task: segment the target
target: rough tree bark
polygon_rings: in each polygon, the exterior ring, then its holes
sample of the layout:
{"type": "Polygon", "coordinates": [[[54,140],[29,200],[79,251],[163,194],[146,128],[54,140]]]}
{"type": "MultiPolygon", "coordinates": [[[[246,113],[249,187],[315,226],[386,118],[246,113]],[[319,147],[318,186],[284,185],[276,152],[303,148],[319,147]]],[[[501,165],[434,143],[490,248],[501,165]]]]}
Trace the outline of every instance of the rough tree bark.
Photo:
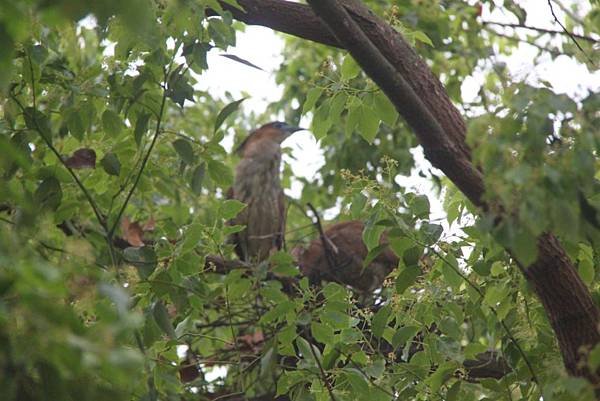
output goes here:
{"type": "MultiPolygon", "coordinates": [[[[450,100],[443,86],[423,61],[396,31],[357,1],[309,0],[310,6],[279,0],[237,0],[245,12],[224,5],[237,19],[248,24],[260,25],[316,42],[348,50],[366,72],[388,96],[415,133],[424,149],[426,157],[436,167],[443,171],[466,196],[485,213],[489,210],[483,199],[484,187],[482,174],[472,162],[469,149],[465,141],[466,125],[460,113],[450,100]]],[[[551,234],[544,234],[538,238],[538,258],[533,264],[524,268],[524,273],[540,300],[556,335],[566,369],[571,375],[585,377],[596,385],[600,384],[600,377],[586,368],[586,352],[600,341],[599,327],[600,311],[556,237],[551,234]]]]}

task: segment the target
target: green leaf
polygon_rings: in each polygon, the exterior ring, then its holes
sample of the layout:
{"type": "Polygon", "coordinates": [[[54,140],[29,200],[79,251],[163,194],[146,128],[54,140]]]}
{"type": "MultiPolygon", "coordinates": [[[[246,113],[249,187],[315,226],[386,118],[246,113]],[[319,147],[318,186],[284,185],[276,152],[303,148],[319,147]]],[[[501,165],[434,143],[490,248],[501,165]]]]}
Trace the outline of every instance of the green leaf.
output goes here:
{"type": "Polygon", "coordinates": [[[380,356],[375,356],[373,362],[368,366],[364,369],[365,373],[375,379],[380,378],[383,373],[385,370],[385,365],[386,363],[384,358],[380,356]]]}
{"type": "Polygon", "coordinates": [[[505,271],[503,262],[498,261],[496,261],[492,263],[490,271],[492,275],[492,276],[497,277],[501,275],[505,271]]]}
{"type": "Polygon", "coordinates": [[[358,192],[353,196],[352,200],[352,204],[350,208],[350,213],[353,219],[354,218],[358,218],[360,215],[365,206],[368,199],[366,196],[362,195],[362,193],[358,192]]]}
{"type": "Polygon", "coordinates": [[[379,118],[384,122],[390,126],[393,126],[396,122],[398,118],[398,112],[394,106],[384,93],[381,91],[374,96],[374,100],[373,107],[379,118]]]}
{"type": "Polygon", "coordinates": [[[424,32],[417,30],[416,30],[411,33],[414,35],[412,35],[415,39],[432,47],[434,47],[434,46],[431,40],[424,32]]]}
{"type": "Polygon", "coordinates": [[[383,334],[384,330],[387,325],[388,319],[391,313],[391,309],[390,305],[385,305],[373,316],[372,321],[372,330],[373,334],[376,338],[380,338],[383,334]]]}
{"type": "Polygon", "coordinates": [[[333,369],[335,367],[336,363],[341,355],[341,353],[339,349],[340,345],[336,344],[331,348],[326,348],[323,357],[323,361],[322,365],[325,370],[333,369]]]}
{"type": "Polygon", "coordinates": [[[127,262],[136,267],[141,278],[146,279],[150,276],[156,267],[157,263],[157,257],[152,247],[146,246],[141,247],[129,247],[124,250],[124,256],[127,262]]]}
{"type": "Polygon", "coordinates": [[[199,245],[204,235],[204,225],[197,223],[193,223],[186,228],[183,241],[180,246],[180,253],[183,254],[189,252],[199,245]]]}
{"type": "Polygon", "coordinates": [[[480,260],[480,261],[475,262],[472,267],[475,272],[479,275],[483,277],[487,276],[490,274],[491,270],[491,266],[489,263],[480,260]]]}
{"type": "Polygon", "coordinates": [[[349,382],[351,386],[354,393],[353,395],[353,399],[358,400],[364,400],[371,399],[368,379],[361,373],[357,369],[348,368],[344,370],[344,374],[349,382]]]}
{"type": "Polygon", "coordinates": [[[446,393],[446,401],[458,401],[459,399],[461,383],[463,383],[459,380],[457,380],[448,390],[446,393]]]}
{"type": "Polygon", "coordinates": [[[183,162],[189,165],[193,164],[195,160],[194,153],[193,149],[189,141],[184,139],[178,139],[174,141],[173,140],[172,145],[178,154],[181,158],[183,162]]]}
{"type": "Polygon", "coordinates": [[[306,114],[306,113],[314,108],[318,99],[319,99],[321,95],[323,90],[322,89],[317,87],[312,87],[307,93],[306,99],[303,106],[302,114],[306,114]]]}
{"type": "Polygon", "coordinates": [[[177,338],[167,310],[165,306],[162,301],[158,301],[154,303],[152,311],[155,321],[161,330],[166,334],[172,339],[176,339],[177,338]]]}
{"type": "Polygon", "coordinates": [[[110,109],[106,109],[102,115],[102,123],[104,131],[109,135],[114,137],[118,135],[121,131],[124,125],[119,115],[114,111],[110,109]]]}
{"type": "Polygon", "coordinates": [[[346,55],[343,61],[340,69],[341,73],[342,80],[349,80],[356,77],[360,73],[361,69],[354,59],[350,55],[346,55]]]}
{"type": "Polygon", "coordinates": [[[284,251],[278,251],[270,256],[269,260],[272,265],[272,272],[279,276],[283,276],[292,277],[297,276],[299,272],[297,267],[292,256],[288,253],[284,251]]]}
{"type": "Polygon", "coordinates": [[[436,266],[439,263],[441,267],[442,274],[445,282],[455,289],[457,289],[460,287],[464,280],[458,273],[460,270],[458,263],[455,257],[450,253],[445,255],[444,261],[441,259],[436,262],[436,266]]]}
{"type": "Polygon", "coordinates": [[[351,97],[347,103],[347,109],[348,111],[347,115],[345,129],[345,134],[346,138],[350,138],[357,127],[361,118],[362,101],[356,97],[351,97]]]}
{"type": "Polygon", "coordinates": [[[326,136],[332,125],[332,121],[329,114],[330,106],[330,102],[323,102],[314,112],[313,118],[311,126],[311,130],[313,134],[317,140],[321,139],[326,136]]]}
{"type": "Polygon", "coordinates": [[[536,238],[524,229],[520,229],[514,237],[512,241],[511,249],[514,253],[514,255],[524,267],[527,267],[533,263],[537,258],[537,251],[536,238]]]}
{"type": "Polygon", "coordinates": [[[322,322],[327,324],[335,330],[340,330],[345,329],[350,327],[350,317],[346,314],[335,310],[329,309],[324,309],[319,315],[322,322]]]}
{"type": "Polygon", "coordinates": [[[329,326],[319,322],[312,320],[311,323],[311,332],[314,338],[319,342],[323,344],[330,344],[334,337],[334,333],[333,329],[329,326]]]}
{"type": "Polygon", "coordinates": [[[24,117],[27,128],[35,131],[48,141],[52,143],[52,131],[49,118],[42,112],[31,107],[27,107],[24,111],[24,117]]]}
{"type": "Polygon", "coordinates": [[[402,255],[402,259],[403,263],[407,266],[418,266],[419,261],[423,253],[423,249],[419,246],[414,246],[405,250],[403,254],[402,255]]]}
{"type": "Polygon", "coordinates": [[[449,379],[456,368],[455,362],[445,362],[438,367],[436,371],[425,380],[429,387],[432,392],[437,393],[443,383],[444,383],[449,379]]]}
{"type": "Polygon", "coordinates": [[[121,165],[119,160],[115,154],[110,152],[105,155],[101,161],[101,164],[106,173],[110,175],[118,176],[120,175],[121,165]]]}
{"type": "Polygon", "coordinates": [[[221,203],[220,210],[221,216],[225,219],[231,219],[239,214],[247,205],[235,199],[225,200],[225,201],[221,203]]]}
{"type": "Polygon", "coordinates": [[[333,123],[339,122],[342,113],[346,104],[348,97],[345,92],[337,92],[330,101],[329,118],[333,123]]]}
{"type": "Polygon", "coordinates": [[[194,91],[193,87],[189,84],[188,79],[185,73],[180,73],[184,65],[180,65],[170,74],[167,85],[166,96],[171,99],[181,107],[183,107],[185,100],[194,101],[193,95],[194,91]]]}
{"type": "Polygon", "coordinates": [[[138,146],[140,145],[142,140],[148,129],[148,126],[150,115],[149,113],[143,112],[138,116],[134,130],[134,137],[135,141],[138,146]]]}
{"type": "Polygon", "coordinates": [[[584,282],[588,285],[592,284],[595,276],[595,270],[592,262],[588,258],[580,260],[578,266],[578,270],[579,274],[584,282]]]}
{"type": "Polygon", "coordinates": [[[510,289],[504,285],[498,285],[487,288],[484,297],[484,303],[492,307],[495,307],[509,295],[510,289]]]}
{"type": "Polygon", "coordinates": [[[268,311],[261,316],[260,323],[267,324],[284,318],[288,312],[294,310],[295,306],[294,302],[289,301],[285,301],[278,304],[273,308],[268,311]]]}
{"type": "Polygon", "coordinates": [[[381,234],[385,231],[385,227],[380,225],[374,224],[366,224],[362,234],[362,238],[369,251],[375,248],[379,245],[380,241],[381,234]]]}
{"type": "Polygon", "coordinates": [[[319,349],[315,345],[311,344],[305,339],[301,337],[296,337],[296,344],[298,348],[304,359],[316,365],[315,356],[317,356],[320,363],[321,361],[321,354],[319,349]]]}
{"type": "Polygon", "coordinates": [[[417,265],[411,264],[413,265],[408,265],[401,269],[396,280],[395,287],[397,293],[402,294],[408,288],[413,285],[417,278],[421,275],[421,271],[417,265]]]}
{"type": "Polygon", "coordinates": [[[594,347],[590,352],[588,357],[588,361],[591,369],[591,371],[597,371],[597,370],[600,366],[600,344],[598,344],[594,346],[594,347]]]}
{"type": "MultiPolygon", "coordinates": [[[[399,258],[403,257],[405,251],[413,247],[414,245],[414,240],[408,237],[394,237],[390,236],[389,241],[390,247],[399,258]]],[[[410,264],[415,264],[411,262],[410,264]]],[[[418,258],[417,261],[418,263],[418,258]]]]}
{"type": "Polygon", "coordinates": [[[249,279],[245,278],[238,278],[238,279],[228,284],[228,296],[230,300],[235,300],[243,298],[246,296],[252,287],[252,283],[249,279]]]}
{"type": "Polygon", "coordinates": [[[242,98],[232,102],[227,105],[219,112],[215,121],[214,128],[213,132],[216,132],[227,118],[228,117],[237,110],[242,102],[248,98],[242,98]]]}
{"type": "Polygon", "coordinates": [[[79,112],[75,110],[71,110],[67,115],[66,119],[66,123],[70,134],[76,138],[81,141],[83,139],[85,132],[85,126],[79,112]]]}
{"type": "Polygon", "coordinates": [[[413,198],[410,202],[409,206],[412,213],[418,218],[425,218],[429,216],[430,210],[430,204],[428,199],[426,195],[418,195],[413,198]]]}
{"type": "Polygon", "coordinates": [[[208,69],[207,56],[208,51],[214,47],[208,43],[201,42],[197,42],[185,46],[181,54],[186,57],[186,60],[191,69],[197,72],[208,69]]]}
{"type": "Polygon", "coordinates": [[[211,159],[209,159],[207,164],[209,176],[216,183],[224,187],[232,186],[233,181],[233,174],[230,168],[221,162],[211,159]]]}
{"type": "Polygon", "coordinates": [[[388,248],[388,244],[381,244],[368,251],[368,253],[363,262],[363,269],[367,268],[371,263],[376,258],[384,251],[388,248]]]}
{"type": "Polygon", "coordinates": [[[198,195],[202,194],[202,186],[205,174],[206,164],[203,162],[195,168],[192,174],[192,177],[190,185],[194,193],[198,195]]]}
{"type": "Polygon", "coordinates": [[[432,245],[436,243],[440,238],[443,231],[443,226],[436,224],[432,224],[428,222],[424,222],[421,226],[419,230],[425,244],[428,245],[432,245]]]}
{"type": "Polygon", "coordinates": [[[55,177],[49,177],[44,179],[37,188],[34,194],[34,199],[36,203],[45,209],[52,210],[56,210],[60,204],[62,199],[63,194],[60,183],[55,177]]]}
{"type": "Polygon", "coordinates": [[[361,135],[367,142],[372,143],[375,138],[377,134],[380,121],[378,116],[372,108],[364,104],[359,109],[360,114],[360,118],[358,122],[360,136],[361,135]]]}
{"type": "Polygon", "coordinates": [[[398,329],[394,334],[392,338],[392,345],[395,350],[407,343],[410,340],[419,332],[419,326],[405,326],[398,329]]]}
{"type": "Polygon", "coordinates": [[[237,1],[238,0],[220,0],[229,5],[230,5],[235,8],[239,10],[244,12],[245,11],[242,6],[239,5],[237,1]]]}

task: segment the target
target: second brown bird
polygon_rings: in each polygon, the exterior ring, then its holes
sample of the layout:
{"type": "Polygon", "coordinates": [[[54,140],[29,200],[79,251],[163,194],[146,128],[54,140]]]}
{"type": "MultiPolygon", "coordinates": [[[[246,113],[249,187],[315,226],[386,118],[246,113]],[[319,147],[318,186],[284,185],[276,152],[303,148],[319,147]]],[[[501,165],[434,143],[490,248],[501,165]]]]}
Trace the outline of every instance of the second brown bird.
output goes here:
{"type": "MultiPolygon", "coordinates": [[[[363,263],[368,253],[367,248],[362,239],[364,224],[359,220],[336,223],[327,228],[324,233],[328,241],[325,247],[321,238],[313,239],[307,249],[294,249],[302,274],[314,282],[318,282],[322,279],[348,285],[363,293],[370,293],[381,286],[386,276],[399,264],[399,259],[391,249],[386,248],[367,266],[363,268],[363,263]]],[[[384,244],[388,241],[385,232],[379,243],[384,244]]]]}

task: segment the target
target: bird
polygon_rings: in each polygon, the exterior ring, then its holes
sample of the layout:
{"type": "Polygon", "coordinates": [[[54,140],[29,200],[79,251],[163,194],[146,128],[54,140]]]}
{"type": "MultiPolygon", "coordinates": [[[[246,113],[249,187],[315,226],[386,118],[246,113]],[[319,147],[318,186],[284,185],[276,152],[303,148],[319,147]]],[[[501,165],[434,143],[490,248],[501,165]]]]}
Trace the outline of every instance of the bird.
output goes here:
{"type": "Polygon", "coordinates": [[[284,122],[276,121],[264,125],[250,133],[237,149],[242,157],[236,168],[234,184],[229,193],[230,198],[243,202],[247,206],[230,222],[235,225],[242,225],[246,228],[233,235],[231,239],[235,246],[235,252],[242,261],[259,263],[267,259],[273,252],[282,248],[285,225],[285,199],[280,176],[281,154],[281,143],[294,133],[304,129],[284,122]]]}
{"type": "MultiPolygon", "coordinates": [[[[398,266],[399,258],[388,246],[364,268],[363,263],[368,253],[367,248],[362,238],[362,233],[364,229],[364,222],[357,220],[351,220],[336,223],[327,228],[323,233],[327,244],[324,246],[322,237],[311,241],[307,248],[296,247],[292,252],[297,261],[302,275],[308,278],[312,284],[319,284],[321,279],[351,286],[359,292],[365,294],[369,294],[382,285],[387,275],[398,266]]],[[[380,244],[387,244],[387,236],[385,232],[381,237],[380,244]]]]}

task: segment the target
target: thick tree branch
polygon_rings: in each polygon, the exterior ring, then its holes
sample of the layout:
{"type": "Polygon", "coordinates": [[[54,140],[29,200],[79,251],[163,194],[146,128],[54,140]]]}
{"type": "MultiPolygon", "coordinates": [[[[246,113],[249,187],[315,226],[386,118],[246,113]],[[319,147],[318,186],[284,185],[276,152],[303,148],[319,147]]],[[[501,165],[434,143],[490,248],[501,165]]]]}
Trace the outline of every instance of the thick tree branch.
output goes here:
{"type": "MultiPolygon", "coordinates": [[[[347,10],[348,5],[344,6],[339,2],[316,1],[308,1],[313,8],[334,32],[338,39],[367,73],[385,93],[417,135],[424,149],[424,153],[434,166],[443,170],[446,174],[469,198],[476,205],[483,206],[482,197],[484,191],[483,180],[480,172],[472,165],[464,148],[456,145],[463,143],[462,139],[449,137],[438,120],[431,112],[431,108],[427,106],[408,83],[404,76],[383,55],[362,30],[347,10]]],[[[361,17],[371,15],[358,4],[351,4],[353,14],[361,17]]]]}
{"type": "MultiPolygon", "coordinates": [[[[318,16],[313,13],[311,9],[307,5],[281,0],[238,0],[238,3],[244,8],[244,12],[221,1],[222,7],[230,11],[235,19],[250,25],[256,25],[268,27],[276,31],[286,33],[301,38],[331,46],[338,47],[342,47],[337,40],[327,29],[318,16]]],[[[214,11],[209,10],[208,15],[217,15],[214,11]]]]}

